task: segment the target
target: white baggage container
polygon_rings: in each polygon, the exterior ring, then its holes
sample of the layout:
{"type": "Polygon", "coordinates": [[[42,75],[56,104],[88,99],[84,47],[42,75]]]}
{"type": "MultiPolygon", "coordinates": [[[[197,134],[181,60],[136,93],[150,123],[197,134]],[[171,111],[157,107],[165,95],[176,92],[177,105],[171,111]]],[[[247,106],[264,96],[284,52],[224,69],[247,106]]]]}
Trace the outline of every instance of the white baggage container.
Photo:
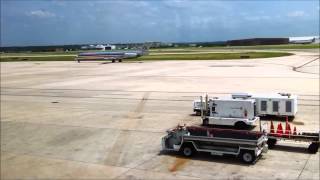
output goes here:
{"type": "Polygon", "coordinates": [[[254,125],[257,120],[260,118],[256,116],[255,107],[255,100],[253,99],[237,99],[227,98],[225,99],[209,99],[207,112],[204,117],[202,117],[204,126],[205,125],[222,125],[235,126],[241,128],[245,128],[245,126],[250,125],[254,125]]]}
{"type": "Polygon", "coordinates": [[[238,118],[247,118],[251,119],[255,117],[254,107],[255,103],[255,99],[215,99],[213,100],[209,100],[209,105],[213,110],[210,111],[210,116],[215,117],[219,117],[238,118]]]}
{"type": "Polygon", "coordinates": [[[252,94],[242,93],[238,93],[236,94],[232,94],[232,98],[235,99],[255,99],[256,103],[256,107],[257,115],[259,116],[270,115],[283,116],[287,116],[294,117],[296,114],[298,110],[297,99],[297,95],[292,95],[288,93],[265,94],[252,94]]]}

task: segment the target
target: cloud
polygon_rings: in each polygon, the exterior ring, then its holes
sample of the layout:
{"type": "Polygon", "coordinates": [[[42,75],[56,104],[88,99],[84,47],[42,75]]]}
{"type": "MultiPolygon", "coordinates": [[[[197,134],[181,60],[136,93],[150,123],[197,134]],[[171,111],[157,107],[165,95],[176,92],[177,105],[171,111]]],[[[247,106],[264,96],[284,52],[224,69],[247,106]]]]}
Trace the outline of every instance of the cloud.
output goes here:
{"type": "Polygon", "coordinates": [[[72,0],[12,1],[7,0],[3,1],[2,6],[1,33],[4,44],[16,45],[31,44],[74,43],[107,42],[111,43],[130,42],[140,42],[154,40],[171,42],[225,40],[233,38],[241,38],[259,36],[290,36],[302,34],[316,34],[319,30],[318,26],[319,16],[319,4],[314,1],[300,3],[280,1],[276,6],[266,1],[223,1],[219,0],[213,1],[203,0],[199,1],[189,0],[111,0],[103,1],[99,0],[89,1],[80,0],[76,1],[72,0]],[[21,29],[28,32],[28,36],[19,36],[21,29]]]}
{"type": "Polygon", "coordinates": [[[302,17],[306,15],[304,11],[294,11],[289,13],[286,15],[289,17],[302,17]]]}
{"type": "Polygon", "coordinates": [[[35,11],[31,11],[27,13],[27,15],[35,17],[44,18],[48,18],[57,16],[53,13],[48,11],[42,10],[33,10],[35,11]]]}

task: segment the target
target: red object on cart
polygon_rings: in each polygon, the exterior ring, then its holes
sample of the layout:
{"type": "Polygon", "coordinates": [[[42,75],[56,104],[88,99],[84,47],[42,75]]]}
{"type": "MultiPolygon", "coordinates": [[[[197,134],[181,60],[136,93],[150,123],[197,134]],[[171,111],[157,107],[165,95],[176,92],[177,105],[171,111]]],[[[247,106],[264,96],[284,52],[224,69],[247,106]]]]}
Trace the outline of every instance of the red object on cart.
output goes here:
{"type": "Polygon", "coordinates": [[[274,125],[272,120],[271,122],[270,131],[271,134],[274,134],[275,133],[274,129],[274,125]]]}
{"type": "Polygon", "coordinates": [[[279,123],[277,129],[277,136],[280,137],[283,135],[283,130],[282,125],[283,124],[279,123]]]}

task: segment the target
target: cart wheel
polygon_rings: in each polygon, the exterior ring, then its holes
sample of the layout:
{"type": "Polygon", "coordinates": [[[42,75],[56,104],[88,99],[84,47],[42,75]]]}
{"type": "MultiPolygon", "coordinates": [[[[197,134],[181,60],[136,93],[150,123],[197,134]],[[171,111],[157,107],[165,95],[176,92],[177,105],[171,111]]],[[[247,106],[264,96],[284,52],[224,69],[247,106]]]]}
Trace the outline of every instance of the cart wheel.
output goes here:
{"type": "Polygon", "coordinates": [[[269,138],[267,142],[268,146],[268,148],[272,149],[275,145],[277,143],[277,139],[269,138]]]}
{"type": "Polygon", "coordinates": [[[192,144],[187,144],[183,146],[181,150],[181,152],[184,156],[189,157],[193,156],[195,154],[195,150],[192,144]]]}
{"type": "Polygon", "coordinates": [[[256,158],[255,154],[251,151],[242,151],[240,155],[241,161],[247,164],[249,164],[253,163],[256,159],[256,158]]]}
{"type": "Polygon", "coordinates": [[[235,128],[238,129],[246,129],[247,127],[247,125],[243,122],[239,121],[235,123],[235,128]]]}
{"type": "Polygon", "coordinates": [[[308,148],[308,152],[314,154],[318,152],[319,145],[320,144],[316,142],[312,142],[309,146],[308,148]]]}

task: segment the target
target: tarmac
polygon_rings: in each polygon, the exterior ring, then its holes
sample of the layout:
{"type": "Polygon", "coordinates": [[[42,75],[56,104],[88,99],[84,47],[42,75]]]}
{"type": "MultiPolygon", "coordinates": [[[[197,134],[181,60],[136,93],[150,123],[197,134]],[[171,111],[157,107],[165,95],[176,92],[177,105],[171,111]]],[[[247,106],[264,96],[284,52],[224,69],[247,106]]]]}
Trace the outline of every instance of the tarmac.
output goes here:
{"type": "MultiPolygon", "coordinates": [[[[298,142],[279,142],[275,149],[270,150],[253,165],[242,164],[236,157],[214,156],[206,154],[199,154],[191,158],[185,158],[176,153],[161,152],[161,138],[166,134],[166,130],[179,124],[196,125],[202,124],[200,117],[193,114],[192,107],[193,100],[206,93],[210,96],[223,96],[236,92],[252,92],[261,93],[290,92],[299,96],[299,108],[296,118],[290,123],[300,131],[319,131],[319,58],[319,52],[293,52],[297,55],[274,58],[240,60],[166,61],[153,61],[120,63],[98,62],[1,62],[1,179],[134,179],[319,179],[319,154],[309,154],[306,149],[309,144],[298,142]]],[[[264,119],[263,123],[278,122],[282,119],[264,119]]]]}

